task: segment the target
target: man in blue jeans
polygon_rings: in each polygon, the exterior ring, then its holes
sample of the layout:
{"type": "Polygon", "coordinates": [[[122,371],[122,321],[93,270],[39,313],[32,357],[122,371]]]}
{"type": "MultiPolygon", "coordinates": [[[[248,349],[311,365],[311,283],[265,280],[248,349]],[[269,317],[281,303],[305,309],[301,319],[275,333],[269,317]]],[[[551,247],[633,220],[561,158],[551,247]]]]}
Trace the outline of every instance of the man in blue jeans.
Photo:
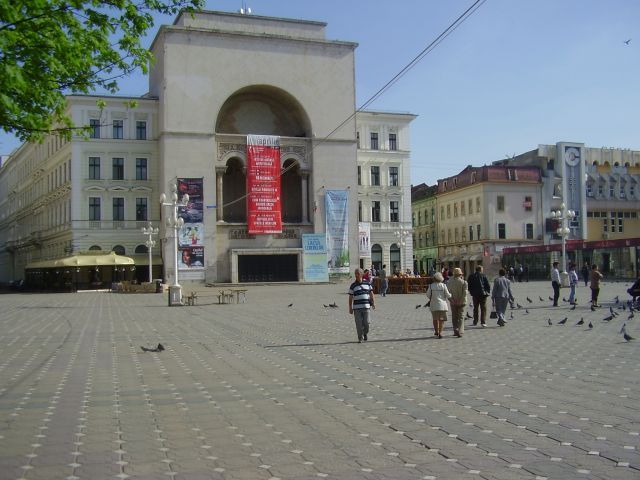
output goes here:
{"type": "Polygon", "coordinates": [[[386,270],[386,264],[384,264],[379,272],[379,275],[381,279],[381,288],[380,286],[382,296],[385,297],[388,290],[388,280],[386,270]]]}
{"type": "Polygon", "coordinates": [[[551,272],[551,276],[552,286],[554,292],[553,297],[553,306],[556,307],[558,306],[558,298],[559,300],[561,282],[560,275],[558,268],[558,261],[553,261],[553,267],[551,272]]]}
{"type": "Polygon", "coordinates": [[[367,341],[367,335],[369,332],[369,312],[370,308],[375,309],[375,301],[372,287],[370,283],[363,281],[363,273],[362,269],[358,268],[354,271],[355,277],[355,281],[350,285],[349,292],[349,313],[354,315],[358,339],[358,344],[363,341],[367,341]]]}

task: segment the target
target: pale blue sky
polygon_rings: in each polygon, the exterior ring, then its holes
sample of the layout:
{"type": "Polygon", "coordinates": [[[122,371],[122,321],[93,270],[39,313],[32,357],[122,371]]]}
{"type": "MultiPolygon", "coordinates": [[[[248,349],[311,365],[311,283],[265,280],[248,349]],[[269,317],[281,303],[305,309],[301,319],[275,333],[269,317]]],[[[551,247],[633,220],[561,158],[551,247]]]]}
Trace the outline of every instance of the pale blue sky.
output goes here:
{"type": "MultiPolygon", "coordinates": [[[[607,146],[640,150],[640,0],[487,0],[469,19],[369,108],[413,113],[419,116],[412,124],[412,184],[435,183],[437,179],[456,174],[467,165],[481,165],[536,148],[538,144],[553,144],[559,141],[583,142],[590,147],[607,146]]],[[[474,0],[321,0],[245,0],[253,14],[328,22],[327,38],[358,42],[356,53],[356,86],[358,107],[388,81],[465,10],[474,0]]],[[[136,95],[147,92],[147,78],[136,76],[121,82],[121,93],[136,95]]],[[[206,7],[211,10],[237,11],[243,2],[239,0],[209,0],[206,7]]],[[[18,144],[9,137],[0,135],[0,153],[7,153],[18,144]]]]}

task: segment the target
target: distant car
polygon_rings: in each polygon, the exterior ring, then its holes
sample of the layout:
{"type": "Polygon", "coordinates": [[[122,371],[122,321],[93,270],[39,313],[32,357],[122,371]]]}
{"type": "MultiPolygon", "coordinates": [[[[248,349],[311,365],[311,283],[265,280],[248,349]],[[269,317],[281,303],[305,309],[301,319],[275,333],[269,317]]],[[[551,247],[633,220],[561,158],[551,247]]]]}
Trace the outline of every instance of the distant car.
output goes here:
{"type": "Polygon", "coordinates": [[[185,223],[198,223],[202,222],[203,218],[202,210],[194,209],[196,208],[186,208],[179,212],[179,216],[182,217],[185,223]]]}

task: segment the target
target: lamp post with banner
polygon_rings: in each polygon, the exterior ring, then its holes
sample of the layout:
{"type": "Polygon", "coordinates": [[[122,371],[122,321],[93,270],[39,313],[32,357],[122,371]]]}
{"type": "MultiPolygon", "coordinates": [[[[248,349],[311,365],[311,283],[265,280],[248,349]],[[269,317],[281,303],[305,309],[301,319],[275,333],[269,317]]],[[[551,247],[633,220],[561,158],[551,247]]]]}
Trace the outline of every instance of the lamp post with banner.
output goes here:
{"type": "Polygon", "coordinates": [[[576,217],[576,213],[572,210],[567,209],[564,201],[560,206],[560,210],[551,210],[551,218],[560,221],[560,225],[555,232],[561,237],[562,253],[561,266],[562,264],[562,284],[566,286],[565,284],[568,280],[566,256],[566,241],[571,232],[569,225],[571,220],[572,220],[576,217]]]}
{"type": "Polygon", "coordinates": [[[178,209],[187,205],[189,201],[189,195],[185,193],[180,201],[178,197],[177,184],[172,184],[170,188],[171,190],[170,199],[163,193],[160,197],[160,202],[161,206],[170,207],[170,214],[167,219],[166,224],[169,229],[173,230],[173,261],[174,271],[173,282],[169,287],[169,306],[183,305],[182,300],[181,287],[178,282],[178,257],[179,253],[178,246],[178,235],[180,230],[184,224],[183,218],[178,216],[178,209]]]}
{"type": "Polygon", "coordinates": [[[148,227],[142,227],[142,234],[148,237],[145,243],[146,247],[147,245],[148,253],[149,266],[148,279],[149,283],[152,283],[152,249],[156,243],[153,239],[153,235],[158,235],[159,231],[157,227],[154,228],[150,220],[148,227]]]}

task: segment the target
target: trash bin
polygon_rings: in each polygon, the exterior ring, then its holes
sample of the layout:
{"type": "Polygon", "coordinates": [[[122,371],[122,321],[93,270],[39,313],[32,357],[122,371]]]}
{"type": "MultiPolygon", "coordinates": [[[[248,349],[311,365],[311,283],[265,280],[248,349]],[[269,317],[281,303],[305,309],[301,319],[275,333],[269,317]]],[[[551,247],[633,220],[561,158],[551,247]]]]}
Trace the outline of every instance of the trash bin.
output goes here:
{"type": "Polygon", "coordinates": [[[163,291],[162,284],[162,280],[158,279],[155,280],[156,286],[155,294],[156,293],[162,293],[163,291]]]}
{"type": "Polygon", "coordinates": [[[569,276],[568,272],[562,272],[560,273],[561,281],[561,286],[564,287],[569,287],[569,276]]]}

